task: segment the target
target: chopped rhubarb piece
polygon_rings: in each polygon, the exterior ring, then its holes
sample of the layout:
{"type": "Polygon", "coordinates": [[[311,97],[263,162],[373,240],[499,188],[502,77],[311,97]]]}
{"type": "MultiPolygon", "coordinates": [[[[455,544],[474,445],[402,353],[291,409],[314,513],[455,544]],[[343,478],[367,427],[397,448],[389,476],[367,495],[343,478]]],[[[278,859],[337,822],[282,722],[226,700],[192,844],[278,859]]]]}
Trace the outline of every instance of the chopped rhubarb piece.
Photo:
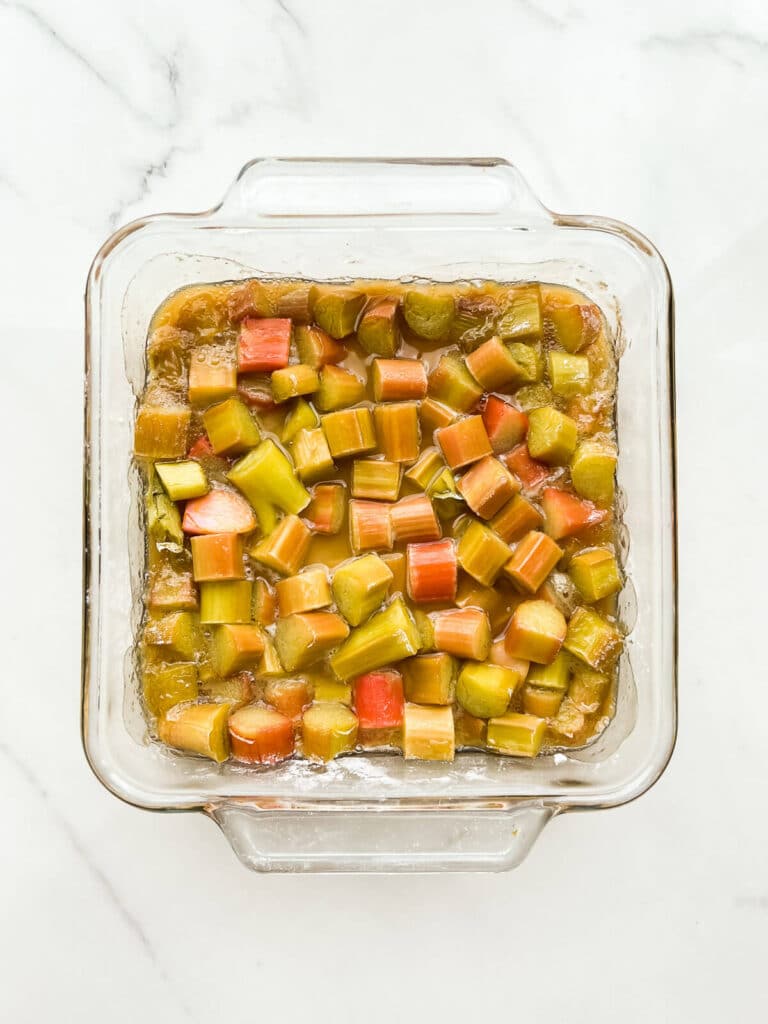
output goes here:
{"type": "Polygon", "coordinates": [[[229,735],[232,757],[242,761],[268,764],[278,762],[292,756],[294,749],[294,729],[291,720],[273,709],[251,705],[235,711],[229,719],[229,735]]]}
{"type": "Polygon", "coordinates": [[[548,602],[539,600],[523,601],[515,610],[505,635],[506,652],[512,657],[535,662],[539,664],[548,664],[553,661],[563,645],[567,629],[566,620],[560,611],[548,602]]]}
{"type": "Polygon", "coordinates": [[[433,644],[436,649],[456,656],[484,662],[488,655],[491,641],[490,626],[487,614],[482,610],[469,607],[460,609],[451,609],[434,613],[430,616],[433,632],[433,644]]]}
{"type": "Polygon", "coordinates": [[[232,705],[225,703],[179,705],[172,709],[158,721],[158,735],[161,741],[172,747],[201,755],[218,762],[227,760],[229,753],[228,720],[232,705]]]}
{"type": "Polygon", "coordinates": [[[289,718],[296,718],[312,703],[313,695],[311,686],[307,680],[302,678],[280,678],[268,680],[264,690],[264,699],[283,715],[289,718]]]}
{"type": "Polygon", "coordinates": [[[425,495],[413,495],[402,499],[390,506],[390,517],[395,541],[401,542],[411,542],[435,540],[439,539],[441,535],[441,529],[435,514],[434,507],[429,497],[425,495]]]}
{"type": "Polygon", "coordinates": [[[188,534],[248,533],[256,528],[256,519],[250,506],[246,500],[234,492],[221,489],[213,489],[204,496],[190,500],[186,503],[182,525],[183,531],[188,534]]]}
{"type": "Polygon", "coordinates": [[[238,372],[264,371],[268,372],[288,366],[292,331],[292,321],[286,318],[247,318],[242,321],[238,342],[238,372]]]}
{"type": "Polygon", "coordinates": [[[458,489],[471,510],[482,519],[491,519],[508,501],[519,488],[519,483],[499,460],[489,455],[473,464],[458,482],[458,489]]]}
{"type": "Polygon", "coordinates": [[[492,719],[488,722],[487,743],[489,748],[508,755],[534,757],[538,754],[542,746],[546,724],[546,720],[531,715],[508,712],[503,715],[492,719]]]}
{"type": "Polygon", "coordinates": [[[443,602],[451,602],[455,599],[457,583],[457,562],[454,540],[448,539],[427,543],[408,544],[407,551],[408,596],[417,603],[443,602]]]}
{"type": "Polygon", "coordinates": [[[546,532],[555,540],[576,534],[589,527],[604,522],[608,514],[607,510],[599,509],[591,502],[576,497],[568,492],[554,488],[545,488],[542,497],[542,504],[544,511],[546,532]]]}
{"type": "Polygon", "coordinates": [[[346,507],[345,488],[341,483],[317,484],[312,490],[312,495],[310,503],[303,512],[303,516],[311,526],[316,533],[329,534],[335,534],[339,532],[343,524],[346,507]]]}
{"type": "Polygon", "coordinates": [[[232,533],[193,535],[191,543],[194,579],[198,582],[225,579],[241,579],[245,577],[243,558],[243,540],[240,534],[232,533]]]}
{"type": "Polygon", "coordinates": [[[210,457],[215,454],[208,438],[204,433],[190,447],[188,453],[188,458],[198,459],[210,457]]]}
{"type": "Polygon", "coordinates": [[[303,752],[308,759],[315,761],[328,761],[343,753],[353,750],[357,741],[358,727],[357,716],[342,703],[315,703],[304,712],[301,725],[303,752]]]}
{"type": "Polygon", "coordinates": [[[563,552],[553,539],[545,534],[537,531],[531,531],[518,543],[508,562],[504,565],[504,572],[524,593],[535,594],[543,584],[554,567],[562,556],[563,552]]]}
{"type": "Polygon", "coordinates": [[[491,454],[491,446],[482,419],[479,415],[466,417],[449,426],[436,430],[435,435],[448,465],[452,469],[460,468],[491,454]]]}
{"type": "Polygon", "coordinates": [[[372,377],[374,397],[376,401],[398,401],[423,399],[427,392],[427,376],[425,364],[419,359],[374,359],[372,366],[372,377]]]}
{"type": "Polygon", "coordinates": [[[363,315],[357,327],[357,340],[366,352],[381,356],[390,357],[394,356],[400,344],[400,336],[397,320],[399,301],[395,298],[380,300],[370,306],[363,315]]]}
{"type": "Polygon", "coordinates": [[[539,487],[551,474],[551,469],[542,463],[535,460],[531,457],[526,444],[520,444],[502,458],[507,466],[518,478],[526,491],[535,492],[539,487]]]}
{"type": "Polygon", "coordinates": [[[514,406],[495,395],[489,395],[482,410],[482,417],[490,443],[495,454],[506,453],[524,439],[528,426],[528,418],[526,414],[514,406]]]}
{"type": "Polygon", "coordinates": [[[398,728],[402,723],[404,707],[403,682],[401,674],[396,671],[369,672],[354,681],[354,706],[361,728],[372,729],[398,728]]]}
{"type": "Polygon", "coordinates": [[[409,703],[405,706],[404,719],[404,755],[406,759],[416,759],[442,761],[450,761],[454,760],[455,742],[455,732],[453,716],[450,707],[424,706],[409,703]]]}

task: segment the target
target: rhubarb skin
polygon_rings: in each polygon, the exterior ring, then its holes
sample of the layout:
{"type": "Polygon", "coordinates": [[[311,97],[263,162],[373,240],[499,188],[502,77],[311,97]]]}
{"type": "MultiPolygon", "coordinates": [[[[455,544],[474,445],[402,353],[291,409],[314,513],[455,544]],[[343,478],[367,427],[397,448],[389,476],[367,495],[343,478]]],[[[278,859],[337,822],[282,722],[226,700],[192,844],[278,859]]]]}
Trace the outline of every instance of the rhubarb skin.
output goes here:
{"type": "Polygon", "coordinates": [[[318,370],[324,366],[341,362],[347,356],[347,349],[345,345],[334,339],[319,327],[313,325],[297,327],[295,334],[298,356],[302,363],[318,370]]]}
{"type": "Polygon", "coordinates": [[[569,622],[564,645],[565,649],[593,670],[602,671],[613,664],[622,648],[622,636],[616,627],[593,610],[580,606],[574,612],[569,622]]]}
{"type": "Polygon", "coordinates": [[[400,663],[404,681],[406,699],[410,702],[418,704],[429,704],[448,706],[453,704],[455,697],[455,687],[458,664],[454,657],[443,651],[415,656],[400,663]]]}
{"type": "Polygon", "coordinates": [[[251,557],[282,575],[289,576],[296,574],[306,558],[311,539],[311,533],[307,526],[295,515],[287,515],[280,522],[274,531],[268,536],[249,549],[251,557]]]}
{"type": "Polygon", "coordinates": [[[533,409],[529,414],[529,424],[527,438],[528,451],[533,458],[550,465],[562,465],[568,463],[576,448],[578,437],[578,429],[574,420],[550,406],[533,409]]]}
{"type": "Polygon", "coordinates": [[[380,729],[397,728],[402,724],[404,709],[403,679],[399,672],[391,670],[380,672],[371,672],[357,678],[354,682],[354,706],[361,729],[380,729]]]}
{"type": "Polygon", "coordinates": [[[302,678],[290,679],[278,678],[268,680],[264,690],[264,699],[274,708],[283,715],[291,719],[297,718],[313,701],[313,688],[307,680],[302,678]]]}
{"type": "Polygon", "coordinates": [[[341,617],[332,612],[318,611],[309,613],[295,614],[278,620],[275,637],[275,644],[280,661],[287,672],[308,668],[315,664],[334,648],[339,646],[349,635],[349,628],[341,617]]]}
{"type": "Polygon", "coordinates": [[[217,455],[231,455],[240,454],[260,443],[260,430],[245,404],[238,397],[232,397],[219,404],[210,407],[203,413],[203,422],[211,444],[217,455]]]}
{"type": "Polygon", "coordinates": [[[340,532],[344,522],[346,507],[345,487],[342,483],[317,484],[312,490],[310,503],[303,512],[303,517],[316,533],[332,535],[340,532]]]}
{"type": "Polygon", "coordinates": [[[393,531],[390,513],[391,506],[387,503],[359,500],[351,500],[348,506],[350,541],[351,549],[357,554],[368,550],[379,549],[390,550],[393,545],[393,531]]]}
{"type": "Polygon", "coordinates": [[[581,497],[592,500],[603,507],[611,504],[614,496],[617,453],[614,445],[605,441],[589,439],[580,443],[571,461],[571,475],[574,488],[581,497]]]}
{"type": "Polygon", "coordinates": [[[427,376],[425,364],[419,359],[375,359],[372,364],[371,376],[375,401],[402,401],[423,399],[427,393],[427,376]]]}
{"type": "Polygon", "coordinates": [[[232,707],[226,703],[179,705],[172,709],[158,721],[158,734],[161,741],[172,747],[207,757],[219,763],[227,760],[229,753],[228,718],[232,707]]]}
{"type": "Polygon", "coordinates": [[[335,569],[332,582],[332,593],[340,612],[352,626],[358,626],[380,606],[387,594],[394,577],[391,570],[379,555],[372,552],[343,563],[335,569]]]}
{"type": "Polygon", "coordinates": [[[526,444],[520,444],[502,458],[504,462],[520,481],[524,490],[530,493],[535,493],[544,481],[551,475],[552,471],[548,466],[532,458],[526,444]]]}
{"type": "Polygon", "coordinates": [[[492,453],[491,446],[481,416],[477,415],[464,418],[451,425],[435,431],[435,437],[450,468],[457,469],[476,461],[492,453]]]}
{"type": "Polygon", "coordinates": [[[521,591],[527,594],[535,594],[543,584],[564,553],[553,539],[545,534],[537,531],[531,531],[519,542],[503,570],[521,591]]]}
{"type": "Polygon", "coordinates": [[[593,503],[576,497],[568,492],[555,488],[546,488],[541,496],[545,519],[545,530],[549,536],[556,540],[577,534],[590,527],[604,522],[609,514],[607,510],[597,508],[593,503]]]}
{"type": "Polygon", "coordinates": [[[542,718],[549,718],[557,714],[563,699],[563,693],[555,690],[548,690],[526,684],[523,691],[523,707],[526,714],[542,718]]]}
{"type": "Polygon", "coordinates": [[[598,306],[591,304],[572,304],[548,309],[547,318],[551,323],[557,343],[569,353],[575,353],[585,348],[598,337],[602,329],[602,317],[598,306]]]}
{"type": "Polygon", "coordinates": [[[531,530],[539,529],[543,522],[543,517],[537,508],[529,501],[518,493],[490,520],[489,526],[501,539],[508,543],[518,539],[531,530]]]}
{"type": "Polygon", "coordinates": [[[220,401],[235,394],[237,387],[237,368],[220,357],[216,362],[211,355],[210,362],[203,351],[195,353],[190,360],[188,394],[191,405],[203,406],[220,401]]]}
{"type": "Polygon", "coordinates": [[[216,670],[221,676],[226,677],[258,664],[265,649],[263,635],[259,626],[248,624],[237,625],[233,624],[225,624],[217,627],[214,636],[213,654],[216,670]]]}
{"type": "Polygon", "coordinates": [[[563,645],[567,630],[566,620],[560,611],[548,602],[540,600],[523,601],[515,610],[512,616],[504,638],[507,653],[512,657],[547,665],[553,661],[563,645]]]}
{"type": "Polygon", "coordinates": [[[246,318],[241,323],[238,345],[238,372],[270,372],[277,369],[282,369],[288,365],[292,335],[292,321],[287,318],[246,318]]]}
{"type": "Polygon", "coordinates": [[[455,753],[455,731],[452,711],[450,707],[423,706],[409,703],[405,705],[403,733],[403,751],[405,759],[414,759],[438,761],[453,761],[455,753]]]}
{"type": "Polygon", "coordinates": [[[473,608],[463,608],[436,612],[431,615],[434,647],[439,651],[443,651],[456,657],[482,661],[486,659],[490,650],[491,636],[489,621],[485,611],[473,608]]]}
{"type": "Polygon", "coordinates": [[[419,422],[418,407],[415,401],[377,405],[374,410],[374,418],[378,447],[387,460],[398,463],[415,461],[420,452],[421,434],[419,422]]]}
{"type": "Polygon", "coordinates": [[[524,439],[528,428],[528,418],[526,414],[498,396],[492,394],[487,397],[482,412],[482,418],[494,454],[501,454],[509,451],[524,439]]]}
{"type": "Polygon", "coordinates": [[[323,290],[315,300],[313,316],[319,326],[335,339],[340,340],[354,333],[359,316],[366,302],[366,296],[349,288],[336,288],[331,291],[323,290]]]}
{"type": "Polygon", "coordinates": [[[426,495],[413,495],[402,499],[390,507],[390,516],[394,539],[399,542],[439,540],[442,531],[436,516],[432,502],[426,495]]]}
{"type": "Polygon", "coordinates": [[[194,535],[191,540],[194,579],[199,582],[204,581],[228,579],[241,579],[245,577],[242,535],[233,533],[194,535]]]}
{"type": "Polygon", "coordinates": [[[512,497],[519,488],[519,483],[499,460],[491,456],[487,456],[472,465],[469,469],[458,481],[458,489],[469,507],[479,518],[487,520],[492,518],[512,497]]]}
{"type": "Polygon", "coordinates": [[[276,584],[276,591],[281,615],[286,616],[296,613],[318,610],[331,604],[331,593],[325,566],[314,566],[296,575],[280,580],[276,584]]]}
{"type": "Polygon", "coordinates": [[[446,602],[453,602],[456,594],[458,572],[455,546],[452,539],[408,545],[407,552],[408,596],[417,603],[446,602]]]}
{"type": "Polygon", "coordinates": [[[217,580],[200,583],[200,621],[205,624],[249,623],[251,614],[252,586],[251,580],[217,580]]]}
{"type": "Polygon", "coordinates": [[[250,705],[237,710],[231,715],[228,724],[231,754],[235,759],[251,763],[272,764],[284,760],[293,754],[295,741],[293,724],[290,719],[271,708],[250,705]]]}
{"type": "Polygon", "coordinates": [[[394,356],[400,344],[400,335],[397,321],[399,305],[399,301],[395,298],[386,298],[371,305],[364,313],[360,320],[357,330],[357,339],[363,349],[370,354],[388,357],[394,356]]]}
{"type": "Polygon", "coordinates": [[[423,291],[412,290],[406,292],[403,305],[403,313],[408,326],[416,335],[429,341],[440,341],[448,336],[455,314],[455,300],[451,294],[432,291],[423,291]]]}
{"type": "Polygon", "coordinates": [[[357,716],[344,703],[315,703],[304,712],[301,725],[303,753],[309,760],[327,762],[339,755],[353,750],[357,742],[358,726],[357,716]]]}

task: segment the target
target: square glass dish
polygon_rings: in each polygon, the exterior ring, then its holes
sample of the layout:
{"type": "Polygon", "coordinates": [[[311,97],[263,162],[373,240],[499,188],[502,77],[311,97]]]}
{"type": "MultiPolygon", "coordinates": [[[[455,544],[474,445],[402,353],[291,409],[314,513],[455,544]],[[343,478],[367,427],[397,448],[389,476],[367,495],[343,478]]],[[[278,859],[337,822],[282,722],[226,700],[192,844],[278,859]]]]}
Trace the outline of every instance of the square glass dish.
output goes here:
{"type": "Polygon", "coordinates": [[[261,160],[247,164],[221,204],[207,213],[151,216],[122,228],[105,243],[91,267],[86,296],[85,604],[83,650],[83,733],[86,755],[96,775],[111,792],[136,806],[156,810],[202,810],[218,821],[243,863],[257,870],[497,870],[517,866],[548,819],[560,811],[615,806],[640,796],[664,772],[676,735],[676,601],[672,293],[664,261],[648,241],[624,224],[602,218],[559,216],[543,208],[516,169],[502,160],[435,161],[261,160]],[[602,307],[618,356],[617,422],[621,560],[627,582],[619,597],[619,619],[628,633],[619,671],[615,717],[588,746],[525,760],[465,750],[451,763],[407,761],[389,754],[361,753],[322,765],[296,760],[254,771],[235,763],[218,764],[177,754],[151,740],[141,707],[135,651],[141,623],[144,556],[142,481],[132,458],[133,421],[144,382],[147,331],[152,315],[168,294],[186,285],[252,278],[345,282],[353,279],[539,281],[576,288],[602,307]]]}

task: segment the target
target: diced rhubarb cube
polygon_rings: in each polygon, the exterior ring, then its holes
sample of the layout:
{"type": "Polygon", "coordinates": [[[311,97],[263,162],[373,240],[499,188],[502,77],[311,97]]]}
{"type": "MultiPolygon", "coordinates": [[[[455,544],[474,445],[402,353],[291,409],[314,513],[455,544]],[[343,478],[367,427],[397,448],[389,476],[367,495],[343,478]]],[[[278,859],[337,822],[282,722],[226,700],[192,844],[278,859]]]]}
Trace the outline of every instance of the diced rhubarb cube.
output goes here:
{"type": "Polygon", "coordinates": [[[404,707],[403,682],[401,674],[395,671],[370,672],[358,678],[354,684],[354,704],[360,727],[367,729],[380,729],[397,728],[402,724],[404,707]]]}
{"type": "Polygon", "coordinates": [[[555,540],[576,534],[588,527],[604,522],[608,515],[608,510],[599,509],[591,502],[576,497],[568,492],[555,488],[545,488],[542,497],[542,504],[544,511],[546,532],[555,540]]]}
{"type": "Polygon", "coordinates": [[[507,466],[518,478],[526,491],[535,492],[551,473],[551,469],[542,463],[535,460],[531,457],[526,444],[520,444],[502,458],[507,466]]]}
{"type": "Polygon", "coordinates": [[[242,321],[238,343],[238,368],[240,372],[249,372],[256,371],[268,372],[288,366],[292,329],[292,320],[285,318],[247,318],[242,321]]]}
{"type": "Polygon", "coordinates": [[[509,451],[525,437],[528,425],[528,418],[526,414],[498,396],[491,394],[486,400],[482,413],[483,420],[494,454],[500,454],[509,451]]]}

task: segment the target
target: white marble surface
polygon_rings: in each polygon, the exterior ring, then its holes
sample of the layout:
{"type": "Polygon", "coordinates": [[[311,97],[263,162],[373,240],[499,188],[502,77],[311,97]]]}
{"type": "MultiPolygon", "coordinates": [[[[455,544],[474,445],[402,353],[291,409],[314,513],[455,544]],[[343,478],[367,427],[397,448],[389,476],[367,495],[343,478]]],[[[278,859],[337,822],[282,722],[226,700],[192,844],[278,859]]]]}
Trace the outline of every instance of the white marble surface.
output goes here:
{"type": "Polygon", "coordinates": [[[768,918],[764,657],[763,530],[768,512],[766,477],[754,471],[764,450],[766,221],[765,186],[768,164],[768,6],[755,0],[624,3],[528,0],[346,2],[301,0],[195,2],[0,0],[0,300],[2,441],[6,491],[2,506],[4,659],[0,774],[5,800],[0,847],[0,1020],[31,1024],[57,1019],[90,1021],[415,1020],[516,1019],[608,1022],[762,1020],[768,1013],[764,974],[768,918]],[[562,818],[548,828],[524,866],[511,875],[420,877],[261,877],[245,873],[211,823],[197,815],[153,816],[123,805],[103,791],[86,766],[79,742],[82,294],[89,261],[113,227],[146,212],[211,206],[246,159],[261,155],[504,155],[516,161],[547,204],[558,210],[606,214],[628,221],[652,237],[668,260],[676,288],[680,470],[681,711],[679,745],[668,772],[651,793],[621,810],[562,818]]]}

